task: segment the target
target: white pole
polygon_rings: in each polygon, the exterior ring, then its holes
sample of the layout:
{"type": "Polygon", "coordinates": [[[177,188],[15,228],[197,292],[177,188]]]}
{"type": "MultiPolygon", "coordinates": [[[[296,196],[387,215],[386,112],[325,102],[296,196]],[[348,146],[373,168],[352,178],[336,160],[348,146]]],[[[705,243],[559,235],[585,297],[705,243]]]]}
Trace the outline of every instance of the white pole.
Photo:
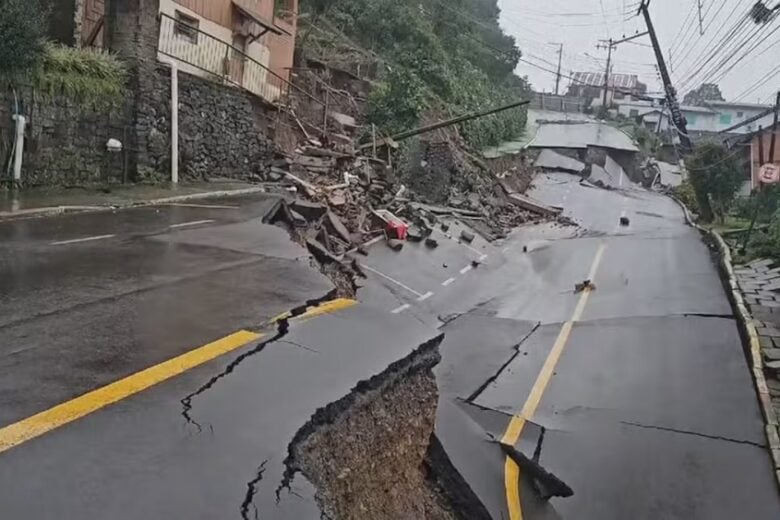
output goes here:
{"type": "Polygon", "coordinates": [[[176,63],[172,61],[170,62],[171,70],[171,181],[173,185],[178,184],[178,163],[179,158],[178,129],[178,69],[176,63]]]}
{"type": "Polygon", "coordinates": [[[26,123],[25,117],[21,115],[15,115],[12,117],[16,120],[15,152],[13,174],[14,183],[17,184],[21,181],[21,173],[24,145],[24,131],[26,123]]]}

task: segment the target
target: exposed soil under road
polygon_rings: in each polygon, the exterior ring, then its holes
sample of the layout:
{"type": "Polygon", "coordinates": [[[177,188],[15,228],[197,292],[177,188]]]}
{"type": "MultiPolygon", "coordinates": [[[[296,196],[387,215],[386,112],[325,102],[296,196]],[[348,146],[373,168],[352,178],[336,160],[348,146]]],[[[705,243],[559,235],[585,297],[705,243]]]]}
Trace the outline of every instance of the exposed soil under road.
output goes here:
{"type": "Polygon", "coordinates": [[[324,410],[305,428],[311,432],[293,445],[294,464],[317,487],[317,500],[326,517],[337,519],[383,519],[420,518],[443,520],[458,518],[429,476],[425,461],[435,422],[438,392],[432,368],[439,360],[437,349],[424,346],[408,358],[392,366],[382,374],[357,387],[350,396],[324,410]]]}

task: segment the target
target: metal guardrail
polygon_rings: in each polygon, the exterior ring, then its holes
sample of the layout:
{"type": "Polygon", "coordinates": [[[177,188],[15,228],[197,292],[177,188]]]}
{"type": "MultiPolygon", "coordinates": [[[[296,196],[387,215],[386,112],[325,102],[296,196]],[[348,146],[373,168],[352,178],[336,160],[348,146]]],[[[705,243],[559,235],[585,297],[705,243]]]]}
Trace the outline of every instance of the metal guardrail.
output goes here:
{"type": "Polygon", "coordinates": [[[173,58],[184,64],[181,70],[200,76],[209,76],[214,80],[234,85],[262,98],[271,103],[275,103],[289,92],[290,88],[297,88],[249,54],[250,53],[260,59],[268,59],[270,50],[258,41],[249,43],[246,50],[239,48],[209,34],[183,21],[178,20],[164,13],[160,13],[160,28],[158,46],[158,53],[173,58]]]}

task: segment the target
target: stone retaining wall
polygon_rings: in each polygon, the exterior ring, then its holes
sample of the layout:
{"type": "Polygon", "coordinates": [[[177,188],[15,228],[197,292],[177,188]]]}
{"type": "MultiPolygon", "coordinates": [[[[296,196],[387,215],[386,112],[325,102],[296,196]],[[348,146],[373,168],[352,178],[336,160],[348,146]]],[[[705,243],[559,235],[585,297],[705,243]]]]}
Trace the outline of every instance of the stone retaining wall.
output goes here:
{"type": "Polygon", "coordinates": [[[29,88],[16,90],[16,98],[12,90],[0,90],[0,154],[4,184],[10,181],[5,175],[15,134],[15,122],[12,118],[18,104],[20,112],[27,120],[21,182],[23,186],[69,186],[121,181],[124,173],[124,154],[109,154],[106,150],[106,144],[109,138],[123,140],[127,129],[127,120],[121,108],[99,108],[87,105],[78,105],[59,96],[47,99],[29,88]]]}

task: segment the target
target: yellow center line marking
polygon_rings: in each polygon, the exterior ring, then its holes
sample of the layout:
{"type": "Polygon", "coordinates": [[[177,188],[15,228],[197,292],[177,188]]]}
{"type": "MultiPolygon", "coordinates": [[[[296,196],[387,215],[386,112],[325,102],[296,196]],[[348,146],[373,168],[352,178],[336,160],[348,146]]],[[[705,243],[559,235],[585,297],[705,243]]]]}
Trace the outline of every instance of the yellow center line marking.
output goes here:
{"type": "MultiPolygon", "coordinates": [[[[515,445],[520,437],[527,420],[533,417],[537,409],[570,336],[574,323],[580,320],[591,292],[591,288],[586,288],[581,294],[570,320],[564,323],[543,366],[519,415],[513,416],[501,440],[505,444],[515,445]]],[[[510,458],[506,456],[504,469],[506,498],[510,520],[523,520],[520,497],[520,470],[517,464],[510,458]]],[[[604,252],[606,245],[602,242],[599,246],[589,272],[588,279],[593,281],[604,252]]]]}
{"type": "MultiPolygon", "coordinates": [[[[242,330],[213,342],[94,390],[0,429],[0,453],[47,433],[119,401],[183,373],[191,369],[260,339],[264,334],[242,330]]],[[[337,311],[357,304],[356,300],[344,299],[337,299],[322,304],[297,317],[300,320],[310,319],[323,314],[337,311]]]]}
{"type": "Polygon", "coordinates": [[[0,453],[92,413],[106,406],[121,400],[182,373],[190,369],[259,339],[262,335],[258,333],[242,330],[169,360],[136,373],[93,391],[87,393],[20,421],[0,429],[0,453]]]}
{"type": "Polygon", "coordinates": [[[300,320],[338,311],[348,308],[357,304],[356,300],[345,298],[338,298],[323,303],[316,307],[311,308],[304,313],[296,317],[291,316],[290,312],[283,313],[273,318],[269,321],[269,325],[284,319],[292,318],[300,320]]]}

